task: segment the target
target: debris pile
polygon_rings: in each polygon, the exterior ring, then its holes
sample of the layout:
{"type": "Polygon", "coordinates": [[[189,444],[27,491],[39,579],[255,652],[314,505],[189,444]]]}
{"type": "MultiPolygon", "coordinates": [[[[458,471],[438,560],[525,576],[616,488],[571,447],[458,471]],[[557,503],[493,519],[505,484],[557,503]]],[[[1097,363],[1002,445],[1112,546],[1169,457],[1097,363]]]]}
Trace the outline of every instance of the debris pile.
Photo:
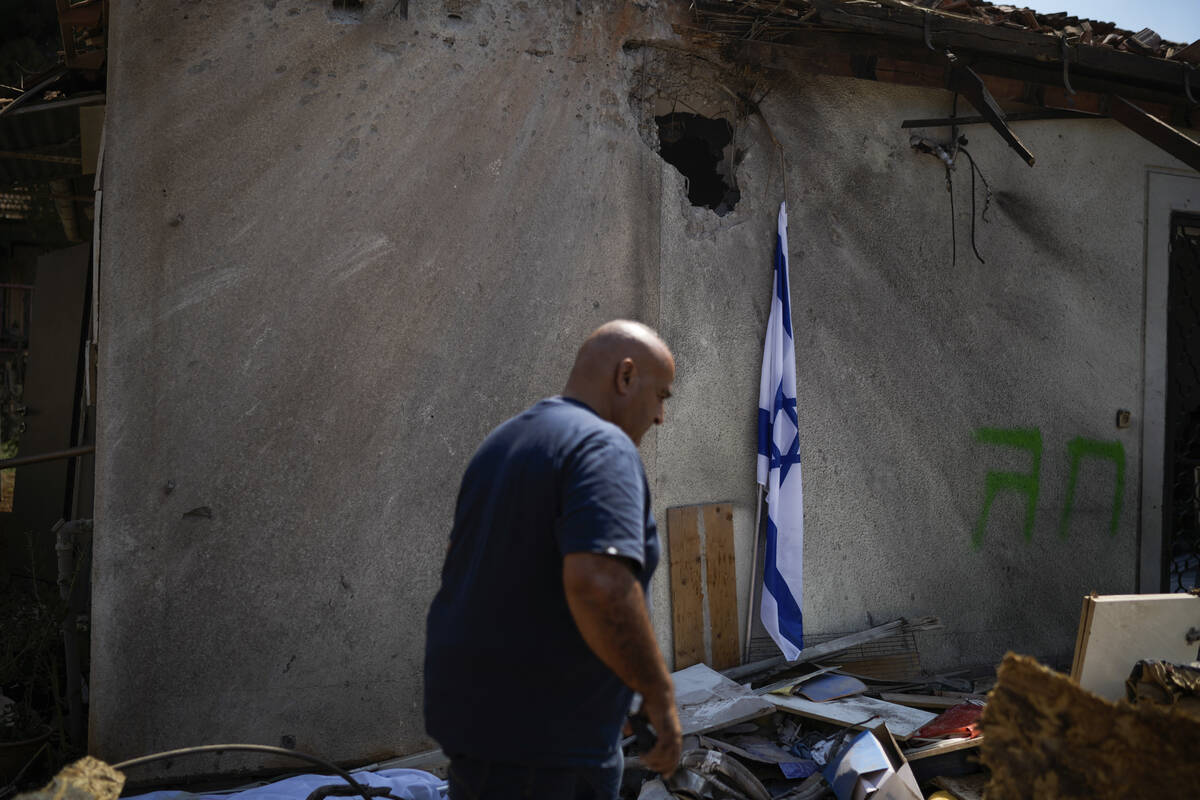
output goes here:
{"type": "Polygon", "coordinates": [[[771,659],[727,670],[724,675],[700,663],[674,673],[685,755],[678,773],[666,780],[647,774],[636,756],[652,744],[633,735],[626,740],[626,775],[622,797],[643,800],[701,797],[716,800],[750,800],[838,798],[924,798],[921,787],[939,778],[981,785],[986,778],[975,756],[982,740],[979,723],[994,677],[972,678],[961,672],[902,681],[864,661],[852,671],[856,648],[872,640],[939,627],[934,618],[911,621],[901,620],[808,648],[796,663],[771,659]],[[751,678],[741,685],[730,676],[751,678]]]}
{"type": "Polygon", "coordinates": [[[859,800],[869,797],[892,800],[957,800],[1025,798],[1191,797],[1200,778],[1200,598],[1193,594],[1085,596],[1070,677],[1047,668],[1030,658],[1009,654],[994,674],[988,668],[902,678],[879,659],[859,660],[862,645],[941,626],[935,618],[899,620],[806,648],[795,662],[767,659],[718,672],[701,663],[674,673],[685,756],[676,775],[664,780],[647,772],[636,757],[653,743],[633,735],[626,740],[626,772],[622,800],[701,798],[712,800],[859,800]]]}

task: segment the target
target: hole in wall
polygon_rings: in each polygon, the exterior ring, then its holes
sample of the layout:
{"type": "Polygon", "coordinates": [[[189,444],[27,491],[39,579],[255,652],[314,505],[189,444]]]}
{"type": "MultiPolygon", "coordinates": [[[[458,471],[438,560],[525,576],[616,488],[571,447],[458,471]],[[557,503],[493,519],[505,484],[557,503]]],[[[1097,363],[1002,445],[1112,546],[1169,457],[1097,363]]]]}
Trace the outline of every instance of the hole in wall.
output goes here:
{"type": "Polygon", "coordinates": [[[693,113],[673,112],[654,117],[658,127],[660,156],[688,179],[688,197],[692,205],[711,209],[720,217],[733,210],[741,197],[733,173],[732,128],[726,120],[718,118],[707,118],[693,113]]]}
{"type": "Polygon", "coordinates": [[[346,23],[357,23],[362,21],[364,6],[364,0],[332,0],[330,9],[327,14],[331,21],[346,23]]]}

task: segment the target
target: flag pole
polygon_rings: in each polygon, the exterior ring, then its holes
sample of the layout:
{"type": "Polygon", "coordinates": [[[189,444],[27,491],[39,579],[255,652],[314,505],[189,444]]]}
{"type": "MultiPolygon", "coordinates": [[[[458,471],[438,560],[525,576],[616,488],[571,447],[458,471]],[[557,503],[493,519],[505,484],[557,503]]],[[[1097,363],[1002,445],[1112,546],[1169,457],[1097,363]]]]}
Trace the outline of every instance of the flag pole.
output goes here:
{"type": "Polygon", "coordinates": [[[761,522],[762,503],[762,485],[756,482],[756,519],[755,523],[752,556],[752,571],[749,591],[745,637],[743,649],[743,665],[749,661],[753,626],[755,592],[759,582],[759,530],[761,522]]]}

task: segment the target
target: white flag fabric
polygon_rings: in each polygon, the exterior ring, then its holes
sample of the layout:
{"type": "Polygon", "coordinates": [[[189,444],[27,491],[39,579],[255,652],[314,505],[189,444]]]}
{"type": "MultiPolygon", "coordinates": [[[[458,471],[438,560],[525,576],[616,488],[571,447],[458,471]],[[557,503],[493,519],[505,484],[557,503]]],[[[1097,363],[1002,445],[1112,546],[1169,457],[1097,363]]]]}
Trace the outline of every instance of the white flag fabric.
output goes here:
{"type": "Polygon", "coordinates": [[[766,488],[767,502],[766,545],[761,604],[761,618],[765,627],[788,660],[794,660],[803,648],[802,600],[803,505],[795,372],[795,352],[790,311],[786,204],[781,202],[775,248],[773,292],[765,340],[759,395],[757,481],[766,488]]]}

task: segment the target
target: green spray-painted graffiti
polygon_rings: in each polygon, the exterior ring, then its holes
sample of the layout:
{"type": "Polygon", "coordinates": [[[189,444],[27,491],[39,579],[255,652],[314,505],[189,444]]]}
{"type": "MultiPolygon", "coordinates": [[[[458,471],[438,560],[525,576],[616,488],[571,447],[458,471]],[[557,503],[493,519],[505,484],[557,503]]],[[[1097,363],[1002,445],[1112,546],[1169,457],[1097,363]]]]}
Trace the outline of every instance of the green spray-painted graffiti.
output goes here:
{"type": "Polygon", "coordinates": [[[1039,491],[1042,448],[1042,438],[1039,429],[1014,429],[980,428],[975,433],[975,438],[979,442],[1028,450],[1033,458],[1030,473],[988,471],[986,478],[986,491],[983,509],[972,536],[972,546],[976,548],[981,546],[992,504],[999,491],[1015,491],[1026,495],[1026,511],[1023,533],[1027,540],[1032,538],[1039,491]]]}
{"type": "Polygon", "coordinates": [[[1066,496],[1059,532],[1062,539],[1067,537],[1081,462],[1086,457],[1111,460],[1116,465],[1116,474],[1112,514],[1110,524],[1110,535],[1116,535],[1123,504],[1126,461],[1124,449],[1119,441],[1098,441],[1077,437],[1068,444],[1068,452],[1070,459],[1070,471],[1066,496]]]}
{"type": "MultiPolygon", "coordinates": [[[[986,487],[983,507],[971,537],[971,545],[975,550],[981,547],[993,502],[1000,491],[1010,491],[1025,495],[1026,505],[1023,533],[1027,541],[1032,539],[1040,490],[1040,478],[1043,444],[1040,430],[1035,428],[1002,429],[985,427],[975,431],[975,440],[985,444],[1009,447],[1027,451],[1031,454],[1030,472],[989,471],[986,476],[986,487]]],[[[1122,510],[1125,486],[1126,458],[1123,446],[1119,441],[1101,441],[1078,437],[1068,442],[1067,449],[1070,468],[1067,488],[1058,534],[1063,538],[1067,537],[1073,512],[1079,474],[1083,461],[1088,458],[1112,461],[1116,468],[1110,535],[1116,535],[1122,510]]]]}

